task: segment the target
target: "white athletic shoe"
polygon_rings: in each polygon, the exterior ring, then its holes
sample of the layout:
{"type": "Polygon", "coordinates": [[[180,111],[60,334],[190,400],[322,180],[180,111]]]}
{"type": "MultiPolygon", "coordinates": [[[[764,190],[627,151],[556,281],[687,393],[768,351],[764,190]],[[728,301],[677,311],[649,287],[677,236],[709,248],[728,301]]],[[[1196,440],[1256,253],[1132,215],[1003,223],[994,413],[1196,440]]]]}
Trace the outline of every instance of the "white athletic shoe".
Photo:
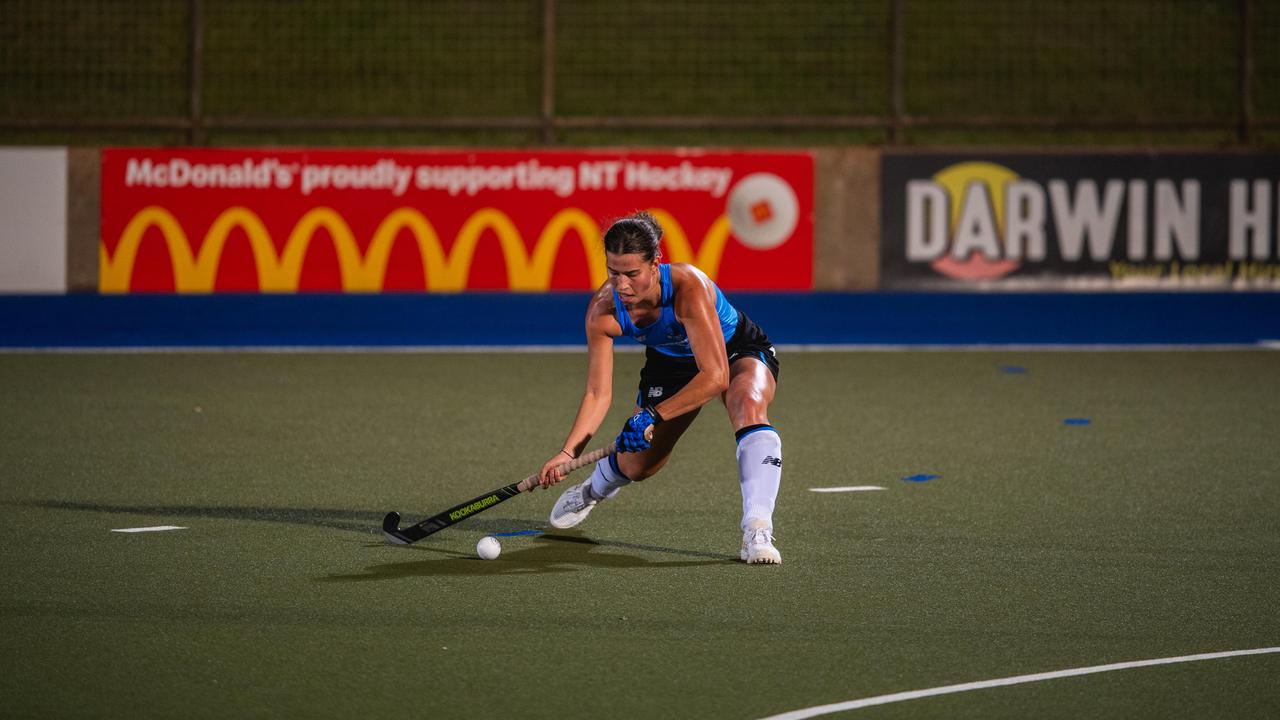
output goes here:
{"type": "Polygon", "coordinates": [[[559,529],[566,529],[571,528],[582,522],[597,504],[598,500],[591,496],[589,491],[591,479],[571,487],[565,491],[556,502],[551,512],[549,521],[552,526],[559,529]]]}
{"type": "Polygon", "coordinates": [[[750,520],[747,525],[743,538],[740,554],[741,560],[749,564],[781,564],[782,560],[779,552],[773,544],[773,539],[771,531],[766,523],[760,520],[750,520]]]}

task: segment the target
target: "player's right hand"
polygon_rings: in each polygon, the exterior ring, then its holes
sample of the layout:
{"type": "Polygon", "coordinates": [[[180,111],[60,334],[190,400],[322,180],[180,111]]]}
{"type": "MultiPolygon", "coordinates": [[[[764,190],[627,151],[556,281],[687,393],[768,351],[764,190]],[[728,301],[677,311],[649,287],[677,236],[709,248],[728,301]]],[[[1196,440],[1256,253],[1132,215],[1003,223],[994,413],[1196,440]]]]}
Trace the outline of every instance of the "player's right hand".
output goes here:
{"type": "Polygon", "coordinates": [[[543,488],[549,487],[559,482],[565,477],[564,473],[560,471],[560,467],[574,459],[566,452],[562,450],[544,463],[538,477],[539,486],[543,488]]]}
{"type": "Polygon", "coordinates": [[[638,452],[648,449],[650,445],[649,440],[652,435],[651,429],[656,420],[649,408],[641,408],[628,420],[615,441],[617,452],[638,452]]]}

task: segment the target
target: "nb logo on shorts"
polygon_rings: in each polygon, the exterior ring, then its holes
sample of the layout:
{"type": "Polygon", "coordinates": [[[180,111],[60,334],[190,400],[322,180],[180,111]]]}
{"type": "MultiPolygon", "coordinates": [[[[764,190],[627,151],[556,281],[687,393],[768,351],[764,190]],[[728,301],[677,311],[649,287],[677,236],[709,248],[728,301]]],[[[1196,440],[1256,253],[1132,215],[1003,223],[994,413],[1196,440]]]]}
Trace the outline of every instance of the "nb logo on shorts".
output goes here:
{"type": "Polygon", "coordinates": [[[762,462],[762,464],[768,464],[773,465],[780,468],[782,467],[782,462],[781,458],[770,456],[766,456],[762,462]]]}
{"type": "Polygon", "coordinates": [[[663,387],[650,387],[648,393],[648,397],[653,398],[662,397],[664,391],[663,387]]]}

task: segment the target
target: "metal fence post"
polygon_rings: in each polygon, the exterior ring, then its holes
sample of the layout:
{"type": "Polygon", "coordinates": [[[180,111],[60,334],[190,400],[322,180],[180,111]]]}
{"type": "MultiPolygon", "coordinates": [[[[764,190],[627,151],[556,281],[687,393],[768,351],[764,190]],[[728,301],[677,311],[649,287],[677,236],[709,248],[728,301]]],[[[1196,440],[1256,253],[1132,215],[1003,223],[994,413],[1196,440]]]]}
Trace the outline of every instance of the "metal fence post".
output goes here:
{"type": "Polygon", "coordinates": [[[1238,142],[1243,145],[1251,144],[1253,140],[1254,110],[1253,92],[1254,74],[1254,54],[1253,31],[1254,0],[1240,0],[1240,27],[1239,44],[1240,48],[1239,65],[1239,105],[1238,142]]]}
{"type": "Polygon", "coordinates": [[[202,97],[202,90],[204,30],[203,5],[202,0],[189,0],[190,26],[189,124],[188,141],[190,145],[202,145],[204,141],[202,97]]]}
{"type": "Polygon", "coordinates": [[[890,104],[889,143],[895,145],[900,144],[904,141],[903,134],[905,66],[905,42],[904,33],[906,0],[891,0],[890,27],[890,104]]]}
{"type": "Polygon", "coordinates": [[[555,28],[555,0],[543,0],[542,37],[543,42],[542,53],[541,123],[543,145],[555,145],[555,28]]]}

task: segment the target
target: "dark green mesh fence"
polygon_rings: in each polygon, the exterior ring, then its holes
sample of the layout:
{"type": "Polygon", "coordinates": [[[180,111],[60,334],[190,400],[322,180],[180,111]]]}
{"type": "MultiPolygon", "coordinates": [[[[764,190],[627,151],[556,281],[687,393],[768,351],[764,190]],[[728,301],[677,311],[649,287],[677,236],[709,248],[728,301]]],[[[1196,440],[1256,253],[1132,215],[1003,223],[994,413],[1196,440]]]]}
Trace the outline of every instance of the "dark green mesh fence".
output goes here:
{"type": "Polygon", "coordinates": [[[418,117],[537,115],[540,107],[541,13],[539,2],[527,0],[439,1],[402,0],[318,1],[211,0],[205,3],[205,110],[211,116],[295,117],[314,118],[389,116],[418,117]]]}
{"type": "Polygon", "coordinates": [[[1210,2],[1150,0],[987,0],[981,4],[946,0],[914,0],[908,4],[906,24],[906,92],[908,113],[926,115],[1004,115],[1079,119],[1154,120],[1216,119],[1228,124],[1237,112],[1239,52],[1238,0],[1210,2]]]}
{"type": "Polygon", "coordinates": [[[556,106],[559,113],[572,116],[708,116],[885,115],[888,111],[889,36],[888,32],[888,2],[832,2],[828,0],[794,0],[787,2],[662,1],[628,4],[599,0],[557,2],[556,106]]]}
{"type": "Polygon", "coordinates": [[[669,143],[1000,142],[1271,142],[1280,128],[1280,3],[1261,0],[707,0],[478,0],[0,0],[0,142],[173,142],[230,143],[265,142],[399,144],[669,143]],[[1250,64],[1246,95],[1241,80],[1246,56],[1250,64]],[[1240,130],[1246,107],[1254,124],[1240,130]]]}
{"type": "Polygon", "coordinates": [[[178,117],[187,114],[190,43],[188,4],[171,0],[0,0],[0,119],[40,117],[74,120],[91,116],[105,118],[178,117]]]}

